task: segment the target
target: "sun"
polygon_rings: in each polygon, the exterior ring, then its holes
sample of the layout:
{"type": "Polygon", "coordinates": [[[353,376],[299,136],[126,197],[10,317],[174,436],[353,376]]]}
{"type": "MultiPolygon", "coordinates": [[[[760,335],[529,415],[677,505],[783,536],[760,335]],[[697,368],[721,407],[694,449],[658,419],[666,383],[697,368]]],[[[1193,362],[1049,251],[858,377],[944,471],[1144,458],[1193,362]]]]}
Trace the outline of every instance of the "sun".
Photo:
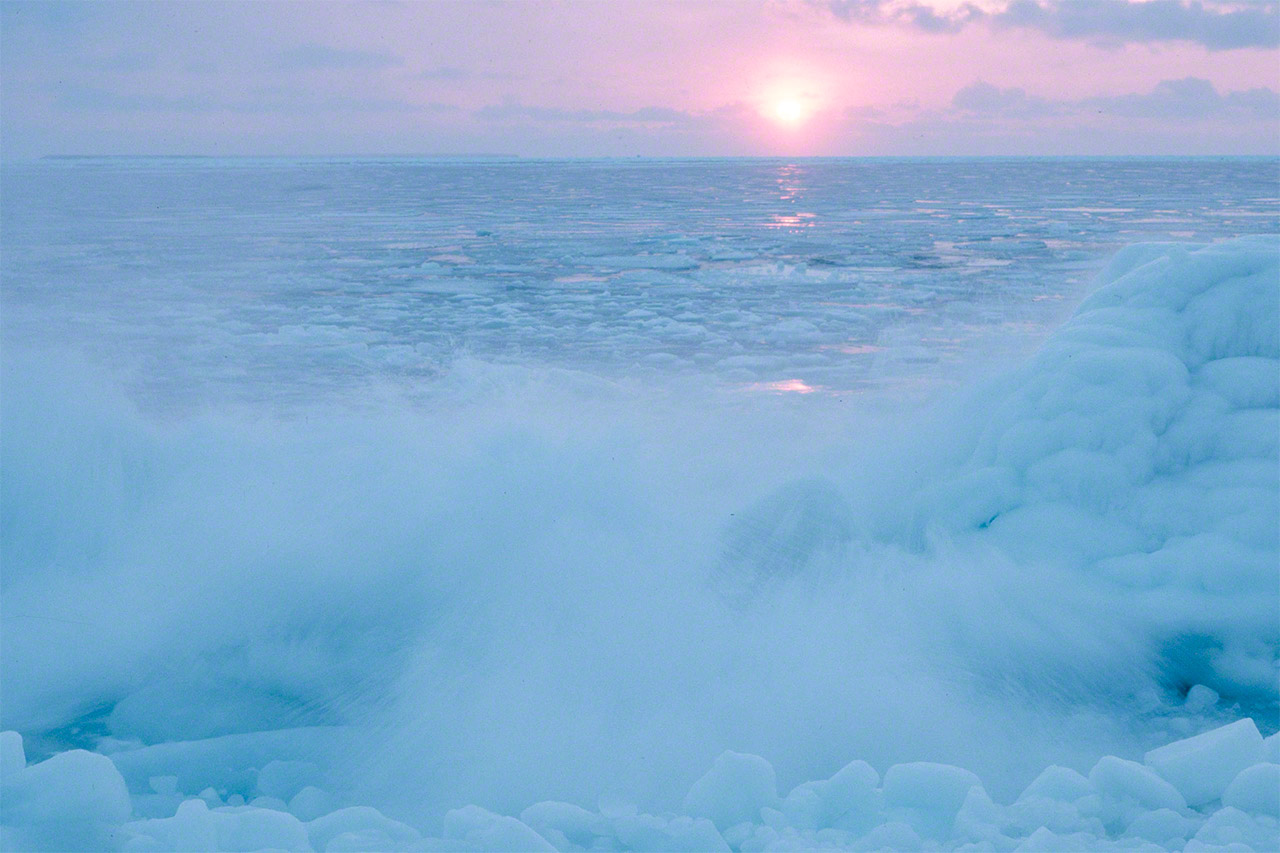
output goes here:
{"type": "Polygon", "coordinates": [[[774,100],[769,110],[770,117],[778,123],[791,128],[798,127],[809,117],[811,110],[800,98],[793,96],[782,96],[774,100]]]}
{"type": "Polygon", "coordinates": [[[753,104],[759,117],[789,138],[796,138],[809,135],[808,126],[821,118],[832,101],[833,87],[829,77],[822,69],[797,60],[778,60],[762,66],[747,100],[753,104]]]}

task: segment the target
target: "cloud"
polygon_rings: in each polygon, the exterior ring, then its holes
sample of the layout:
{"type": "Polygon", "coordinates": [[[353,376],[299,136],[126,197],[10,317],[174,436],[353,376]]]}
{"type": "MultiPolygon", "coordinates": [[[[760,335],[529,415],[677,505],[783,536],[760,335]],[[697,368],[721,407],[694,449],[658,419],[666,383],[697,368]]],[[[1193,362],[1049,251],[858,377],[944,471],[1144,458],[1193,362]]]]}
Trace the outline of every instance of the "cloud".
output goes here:
{"type": "Polygon", "coordinates": [[[414,79],[445,82],[458,82],[482,80],[493,81],[511,81],[524,78],[509,73],[488,71],[481,71],[455,66],[437,66],[426,68],[409,76],[414,79]]]}
{"type": "Polygon", "coordinates": [[[545,122],[634,124],[662,124],[666,125],[689,124],[697,118],[692,114],[664,107],[645,107],[629,112],[594,109],[567,110],[563,109],[525,105],[515,102],[498,105],[490,105],[477,110],[475,114],[480,119],[491,121],[508,121],[526,119],[545,122]]]}
{"type": "Polygon", "coordinates": [[[1193,77],[1162,81],[1148,94],[1093,98],[1081,103],[1107,113],[1124,116],[1162,118],[1203,118],[1231,113],[1236,113],[1266,120],[1280,119],[1280,95],[1267,87],[1219,94],[1209,81],[1193,77]]]}
{"type": "Polygon", "coordinates": [[[473,78],[474,73],[466,69],[450,66],[441,66],[425,69],[414,76],[420,79],[450,81],[458,81],[473,78]]]}
{"type": "Polygon", "coordinates": [[[995,28],[1026,28],[1038,30],[1053,38],[1086,40],[1113,45],[1170,41],[1189,41],[1211,50],[1243,48],[1274,48],[1280,45],[1280,4],[1270,0],[1142,0],[1009,0],[990,11],[967,2],[949,11],[941,11],[917,0],[825,0],[824,5],[838,18],[855,23],[903,25],[934,33],[954,33],[972,24],[984,23],[995,28]]]}
{"type": "Polygon", "coordinates": [[[147,112],[168,113],[214,113],[221,112],[301,115],[319,113],[384,112],[456,112],[459,108],[445,104],[417,104],[395,99],[350,97],[338,95],[316,96],[308,92],[273,88],[250,93],[242,97],[229,97],[210,92],[177,94],[125,93],[98,87],[64,83],[53,87],[55,106],[67,111],[133,113],[147,112]]]}
{"type": "Polygon", "coordinates": [[[1189,76],[1182,79],[1161,81],[1150,92],[1086,98],[1075,100],[1051,100],[1029,95],[1019,88],[1001,88],[984,81],[978,81],[959,90],[953,98],[952,106],[965,113],[987,117],[1032,118],[1053,115],[1089,113],[1126,117],[1184,120],[1196,120],[1227,116],[1268,121],[1280,120],[1280,95],[1269,87],[1220,93],[1209,80],[1189,76]]]}
{"type": "Polygon", "coordinates": [[[343,49],[316,43],[306,43],[278,53],[276,57],[276,67],[281,70],[356,70],[360,69],[373,70],[398,66],[404,63],[400,57],[385,52],[343,49]]]}
{"type": "Polygon", "coordinates": [[[1036,117],[1055,114],[1061,111],[1061,106],[1049,100],[1029,95],[1020,88],[1000,88],[984,81],[978,81],[959,90],[954,97],[952,103],[956,108],[974,113],[997,114],[1014,117],[1036,117]]]}

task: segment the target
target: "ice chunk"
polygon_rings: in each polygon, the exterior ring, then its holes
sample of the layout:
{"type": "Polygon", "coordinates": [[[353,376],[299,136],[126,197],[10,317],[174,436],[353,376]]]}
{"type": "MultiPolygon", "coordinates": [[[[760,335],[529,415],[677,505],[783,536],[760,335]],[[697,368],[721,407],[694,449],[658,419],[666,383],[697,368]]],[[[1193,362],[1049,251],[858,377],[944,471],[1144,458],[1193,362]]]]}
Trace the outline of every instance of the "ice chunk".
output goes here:
{"type": "Polygon", "coordinates": [[[729,853],[730,848],[720,833],[709,819],[680,816],[668,819],[663,817],[645,814],[620,817],[615,822],[613,830],[626,849],[700,853],[729,853]]]}
{"type": "Polygon", "coordinates": [[[15,731],[0,732],[0,780],[6,779],[26,767],[25,754],[21,735],[15,731]]]}
{"type": "Polygon", "coordinates": [[[587,848],[591,847],[595,838],[609,834],[609,823],[605,817],[569,803],[545,801],[526,808],[519,816],[521,821],[559,847],[552,835],[556,834],[571,843],[587,848]]]}
{"type": "Polygon", "coordinates": [[[515,818],[499,815],[474,805],[449,811],[444,817],[444,837],[449,840],[464,841],[474,849],[482,851],[555,851],[554,847],[535,831],[515,818]]]}
{"type": "Polygon", "coordinates": [[[781,810],[791,825],[799,829],[818,829],[834,827],[860,835],[870,830],[880,816],[881,800],[876,790],[880,781],[878,773],[865,761],[853,761],[827,780],[806,782],[791,791],[781,805],[781,810]]]}
{"type": "Polygon", "coordinates": [[[1178,741],[1148,752],[1143,761],[1180,791],[1189,806],[1196,807],[1220,798],[1227,787],[1240,771],[1263,760],[1263,740],[1253,720],[1246,718],[1190,738],[1178,741]]]}
{"type": "Polygon", "coordinates": [[[128,824],[126,828],[139,836],[151,839],[161,845],[160,849],[202,851],[218,849],[218,836],[215,818],[203,800],[191,799],[181,803],[173,817],[140,821],[128,824]]]}
{"type": "Polygon", "coordinates": [[[217,822],[219,850],[232,851],[255,851],[268,850],[307,851],[309,847],[307,831],[296,817],[286,812],[248,807],[236,807],[214,813],[217,822]]]}
{"type": "Polygon", "coordinates": [[[1076,853],[1097,848],[1097,838],[1086,833],[1058,834],[1045,827],[1040,827],[1014,849],[1016,853],[1062,853],[1076,853]]]}
{"type": "Polygon", "coordinates": [[[288,802],[287,809],[301,820],[306,821],[313,820],[331,811],[333,803],[330,796],[324,791],[313,786],[306,786],[291,798],[288,802]]]}
{"type": "Polygon", "coordinates": [[[325,853],[380,853],[384,851],[391,852],[400,848],[395,841],[383,832],[379,830],[366,830],[358,832],[347,832],[334,837],[324,848],[325,853]]]}
{"type": "Polygon", "coordinates": [[[1280,733],[1276,733],[1266,738],[1263,743],[1263,757],[1265,761],[1272,763],[1280,763],[1280,733]]]}
{"type": "Polygon", "coordinates": [[[1151,810],[1165,808],[1176,810],[1186,808],[1186,803],[1182,795],[1167,781],[1145,766],[1113,756],[1104,756],[1089,773],[1089,780],[1100,794],[1113,800],[1122,802],[1131,801],[1143,808],[1151,810]]]}
{"type": "MultiPolygon", "coordinates": [[[[281,811],[291,811],[287,804],[275,797],[259,796],[249,801],[248,805],[258,808],[271,809],[281,811]]],[[[300,816],[295,812],[290,812],[295,814],[296,817],[300,816]]],[[[306,820],[300,817],[299,820],[306,820]]]]}
{"type": "Polygon", "coordinates": [[[1078,772],[1069,768],[1054,765],[1045,769],[1023,792],[1017,800],[1022,801],[1039,798],[1062,802],[1072,802],[1096,792],[1091,782],[1078,772]]]}
{"type": "Polygon", "coordinates": [[[126,825],[126,829],[140,839],[150,839],[168,850],[254,851],[263,850],[308,851],[310,846],[306,829],[294,816],[285,812],[248,806],[228,807],[211,810],[203,799],[190,799],[182,803],[173,817],[138,821],[126,825]]]}
{"type": "Polygon", "coordinates": [[[1203,685],[1196,684],[1190,688],[1186,697],[1184,705],[1187,711],[1191,713],[1199,713],[1212,707],[1218,702],[1220,697],[1217,691],[1203,685]]]}
{"type": "MultiPolygon", "coordinates": [[[[1274,820],[1266,819],[1268,823],[1261,823],[1235,807],[1224,807],[1212,815],[1195,834],[1194,841],[1207,845],[1216,845],[1223,847],[1242,844],[1256,851],[1271,851],[1280,850],[1280,833],[1274,820]]],[[[1189,843],[1187,849],[1192,849],[1189,843]]],[[[1236,850],[1243,849],[1237,846],[1236,850]]]]}
{"type": "Polygon", "coordinates": [[[164,796],[170,796],[178,793],[178,777],[173,775],[151,776],[148,781],[149,786],[156,794],[164,796]]]}
{"type": "Polygon", "coordinates": [[[1264,814],[1280,818],[1280,764],[1272,763],[1261,763],[1248,768],[1240,772],[1224,791],[1221,798],[1224,806],[1231,806],[1251,814],[1264,814]]]}
{"type": "Polygon", "coordinates": [[[1125,836],[1144,839],[1169,849],[1174,849],[1181,846],[1187,837],[1196,827],[1196,823],[1170,809],[1157,809],[1140,815],[1132,821],[1125,832],[1125,836]]]}
{"type": "Polygon", "coordinates": [[[70,750],[28,767],[3,778],[4,821],[10,824],[47,824],[90,823],[119,824],[129,819],[131,806],[124,780],[108,757],[82,750],[70,750]]]}
{"type": "Polygon", "coordinates": [[[878,826],[854,844],[852,849],[856,851],[876,851],[887,850],[908,852],[921,850],[923,846],[922,839],[910,825],[899,821],[891,821],[878,826]]]}
{"type": "Polygon", "coordinates": [[[969,770],[949,765],[924,762],[898,764],[889,768],[884,777],[883,795],[887,812],[909,822],[920,834],[941,840],[949,836],[956,815],[965,801],[970,789],[981,786],[981,780],[969,770]]]}
{"type": "Polygon", "coordinates": [[[953,839],[995,846],[1005,846],[1009,840],[1002,831],[1005,820],[1004,810],[994,803],[982,787],[976,786],[970,788],[965,800],[955,817],[951,834],[953,839]]]}
{"type": "Polygon", "coordinates": [[[386,817],[375,808],[364,806],[340,809],[308,822],[305,829],[311,845],[315,850],[326,850],[333,839],[343,835],[376,836],[385,837],[397,843],[405,843],[415,841],[420,837],[418,832],[411,827],[386,817]]]}
{"type": "Polygon", "coordinates": [[[684,799],[683,811],[690,816],[709,818],[718,829],[725,829],[744,821],[759,822],[760,808],[777,806],[778,802],[775,771],[768,761],[755,755],[725,751],[715,761],[710,770],[695,782],[684,799]]]}

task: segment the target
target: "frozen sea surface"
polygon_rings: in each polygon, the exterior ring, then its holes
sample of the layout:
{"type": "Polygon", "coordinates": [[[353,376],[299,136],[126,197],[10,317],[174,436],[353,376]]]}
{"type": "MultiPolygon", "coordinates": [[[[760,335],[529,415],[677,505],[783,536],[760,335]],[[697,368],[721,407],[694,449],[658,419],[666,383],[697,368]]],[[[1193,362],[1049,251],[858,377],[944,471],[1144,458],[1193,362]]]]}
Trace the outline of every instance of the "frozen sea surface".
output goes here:
{"type": "Polygon", "coordinates": [[[255,850],[1280,849],[1278,666],[1280,643],[1280,224],[1275,160],[651,162],[73,160],[4,166],[0,404],[0,663],[0,845],[5,849],[255,850]]]}
{"type": "Polygon", "coordinates": [[[612,378],[685,376],[726,386],[850,390],[876,383],[937,379],[940,365],[968,361],[977,352],[1015,356],[1062,318],[1112,251],[1146,240],[1210,240],[1280,229],[1276,165],[1270,160],[651,161],[189,160],[76,159],[4,167],[4,343],[53,340],[110,361],[160,406],[250,399],[281,404],[390,379],[417,389],[465,355],[489,363],[560,366],[612,378]]]}

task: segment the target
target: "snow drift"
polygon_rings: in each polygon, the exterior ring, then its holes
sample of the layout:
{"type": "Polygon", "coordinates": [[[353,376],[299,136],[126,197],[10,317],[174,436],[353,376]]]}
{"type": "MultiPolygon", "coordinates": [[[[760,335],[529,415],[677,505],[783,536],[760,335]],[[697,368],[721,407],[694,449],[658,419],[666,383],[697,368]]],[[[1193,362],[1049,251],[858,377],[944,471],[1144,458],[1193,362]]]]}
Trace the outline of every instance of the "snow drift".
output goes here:
{"type": "Polygon", "coordinates": [[[988,844],[998,849],[1130,845],[1275,845],[1275,815],[1269,795],[1277,725],[1280,265],[1277,241],[1257,238],[1207,246],[1141,245],[1119,254],[1092,295],[1027,364],[928,416],[823,410],[751,409],[584,382],[487,384],[415,409],[285,422],[214,417],[160,425],[141,417],[100,382],[71,379],[56,365],[5,353],[0,509],[5,727],[3,820],[5,847],[173,849],[754,849],[825,846],[871,849],[988,844]]]}

